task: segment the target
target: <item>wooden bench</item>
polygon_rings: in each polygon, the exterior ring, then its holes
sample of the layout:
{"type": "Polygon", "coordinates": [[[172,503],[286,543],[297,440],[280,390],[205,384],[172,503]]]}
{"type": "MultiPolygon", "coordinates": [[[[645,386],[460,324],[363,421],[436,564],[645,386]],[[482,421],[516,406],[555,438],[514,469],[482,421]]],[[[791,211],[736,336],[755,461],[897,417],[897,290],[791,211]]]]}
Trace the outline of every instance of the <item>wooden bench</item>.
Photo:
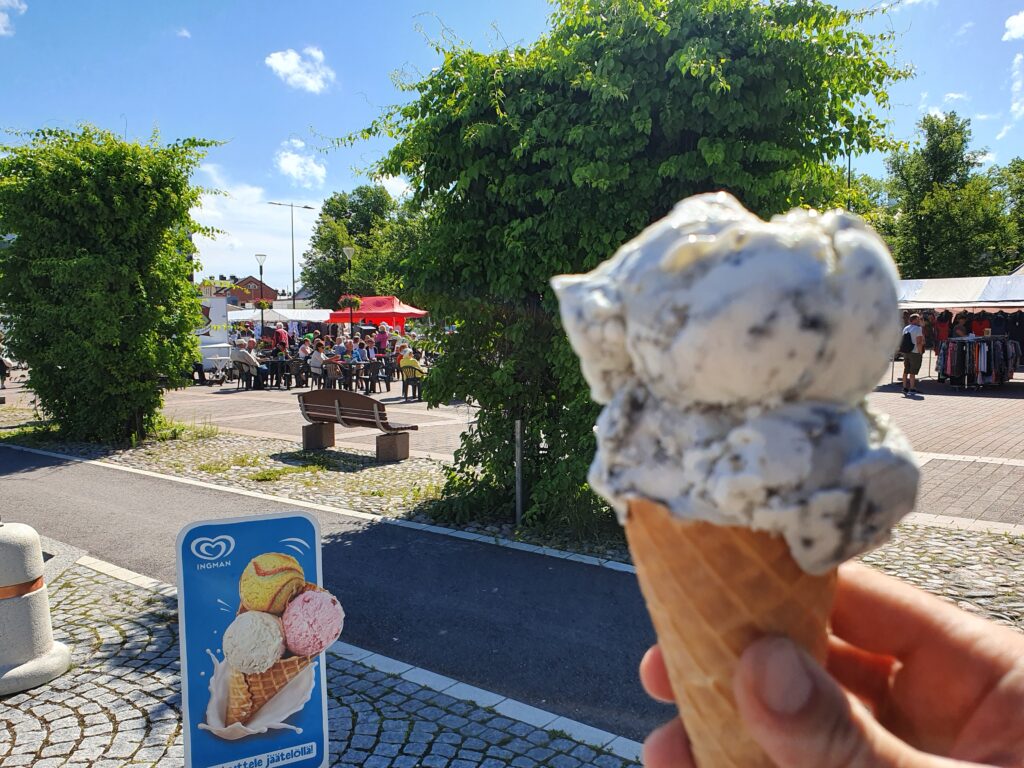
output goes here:
{"type": "Polygon", "coordinates": [[[379,429],[383,434],[376,437],[376,457],[382,461],[394,461],[409,458],[409,431],[418,430],[418,424],[393,424],[389,422],[384,404],[368,396],[344,390],[316,389],[297,394],[300,410],[308,424],[303,426],[303,450],[319,450],[335,445],[335,425],[353,428],[365,427],[379,429]]]}

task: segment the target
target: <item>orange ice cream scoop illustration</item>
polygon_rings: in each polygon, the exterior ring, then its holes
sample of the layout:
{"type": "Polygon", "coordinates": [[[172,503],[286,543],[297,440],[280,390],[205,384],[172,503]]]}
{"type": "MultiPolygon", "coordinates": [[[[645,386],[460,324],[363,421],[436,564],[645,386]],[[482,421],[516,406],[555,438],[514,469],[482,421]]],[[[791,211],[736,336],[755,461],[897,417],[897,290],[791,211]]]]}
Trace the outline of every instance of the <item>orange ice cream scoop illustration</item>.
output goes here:
{"type": "Polygon", "coordinates": [[[266,612],[278,616],[282,615],[289,601],[304,588],[306,582],[303,570],[296,559],[288,555],[280,553],[265,553],[253,558],[245,568],[239,582],[239,594],[242,605],[246,610],[266,612]]]}

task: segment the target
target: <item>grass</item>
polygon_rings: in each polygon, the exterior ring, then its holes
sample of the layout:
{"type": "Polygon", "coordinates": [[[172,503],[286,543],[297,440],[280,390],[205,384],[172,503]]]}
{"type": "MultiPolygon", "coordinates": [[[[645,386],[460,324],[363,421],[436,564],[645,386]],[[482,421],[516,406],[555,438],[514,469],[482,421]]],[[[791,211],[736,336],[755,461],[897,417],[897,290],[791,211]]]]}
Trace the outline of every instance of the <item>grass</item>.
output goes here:
{"type": "MultiPolygon", "coordinates": [[[[147,439],[151,439],[160,442],[175,440],[198,440],[212,438],[218,436],[220,432],[219,427],[207,421],[197,424],[193,421],[192,423],[179,422],[160,415],[156,420],[153,430],[147,435],[147,439]]],[[[137,444],[137,440],[132,440],[133,445],[137,444]]]]}
{"type": "Polygon", "coordinates": [[[284,467],[271,468],[248,474],[248,478],[257,482],[270,482],[280,480],[289,475],[312,472],[319,472],[320,468],[316,466],[288,466],[284,467]]]}
{"type": "Polygon", "coordinates": [[[240,467],[257,467],[261,462],[261,457],[256,454],[237,454],[226,459],[218,459],[197,464],[195,468],[200,471],[211,473],[219,473],[226,472],[233,468],[240,467]]]}

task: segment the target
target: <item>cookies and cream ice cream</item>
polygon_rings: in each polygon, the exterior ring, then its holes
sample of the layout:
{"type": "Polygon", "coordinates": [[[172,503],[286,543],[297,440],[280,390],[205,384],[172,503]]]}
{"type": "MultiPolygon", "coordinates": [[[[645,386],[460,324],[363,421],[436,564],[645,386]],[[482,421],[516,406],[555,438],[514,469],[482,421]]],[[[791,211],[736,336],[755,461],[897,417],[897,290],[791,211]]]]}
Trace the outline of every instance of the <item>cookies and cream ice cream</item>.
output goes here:
{"type": "Polygon", "coordinates": [[[884,372],[898,343],[896,269],[882,241],[857,217],[838,211],[821,214],[801,209],[763,222],[724,192],[688,198],[589,274],[560,276],[551,281],[560,301],[564,325],[596,401],[606,405],[596,427],[598,448],[588,479],[625,519],[631,498],[660,502],[676,517],[781,534],[798,564],[808,573],[820,574],[886,540],[893,524],[913,508],[919,474],[908,443],[885,416],[871,412],[862,401],[884,372]]]}

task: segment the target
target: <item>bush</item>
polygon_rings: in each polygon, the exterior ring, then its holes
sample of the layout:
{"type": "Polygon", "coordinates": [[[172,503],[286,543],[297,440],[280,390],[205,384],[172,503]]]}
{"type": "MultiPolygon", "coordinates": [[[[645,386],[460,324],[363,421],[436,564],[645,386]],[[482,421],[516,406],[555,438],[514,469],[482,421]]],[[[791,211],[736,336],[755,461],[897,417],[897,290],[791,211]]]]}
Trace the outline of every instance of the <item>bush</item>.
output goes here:
{"type": "Polygon", "coordinates": [[[190,183],[190,176],[212,142],[190,139],[161,147],[154,136],[149,143],[127,142],[109,132],[84,125],[77,131],[46,129],[16,136],[24,142],[0,148],[0,232],[15,234],[12,245],[0,251],[0,311],[9,327],[6,341],[13,355],[30,365],[30,385],[42,407],[70,439],[116,442],[142,437],[156,425],[164,387],[184,384],[199,353],[194,329],[201,325],[201,301],[192,281],[193,232],[211,233],[192,220],[189,210],[198,204],[201,190],[190,183]]]}

